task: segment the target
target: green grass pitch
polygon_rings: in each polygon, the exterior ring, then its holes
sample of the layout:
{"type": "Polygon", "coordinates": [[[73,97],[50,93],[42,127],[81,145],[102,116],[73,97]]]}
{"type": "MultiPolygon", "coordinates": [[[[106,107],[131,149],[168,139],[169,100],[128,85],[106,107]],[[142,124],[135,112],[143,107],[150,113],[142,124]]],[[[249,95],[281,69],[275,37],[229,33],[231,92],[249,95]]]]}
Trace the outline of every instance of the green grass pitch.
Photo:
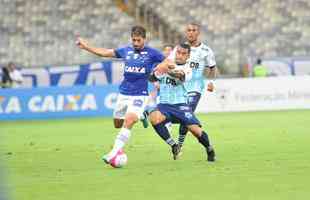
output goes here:
{"type": "MultiPolygon", "coordinates": [[[[299,111],[263,112],[237,113],[225,113],[202,115],[198,116],[215,146],[218,160],[214,163],[208,163],[203,149],[193,136],[189,135],[185,143],[182,157],[176,161],[172,160],[170,149],[156,134],[152,128],[144,129],[140,123],[133,129],[130,142],[125,149],[129,159],[128,165],[120,169],[114,169],[102,162],[101,156],[110,150],[117,132],[112,125],[112,119],[106,118],[73,119],[42,121],[0,122],[1,143],[0,148],[0,163],[4,171],[0,183],[6,190],[11,200],[121,200],[201,200],[205,199],[222,200],[301,200],[310,198],[310,109],[299,111]]],[[[177,137],[176,126],[172,134],[177,137]]]]}

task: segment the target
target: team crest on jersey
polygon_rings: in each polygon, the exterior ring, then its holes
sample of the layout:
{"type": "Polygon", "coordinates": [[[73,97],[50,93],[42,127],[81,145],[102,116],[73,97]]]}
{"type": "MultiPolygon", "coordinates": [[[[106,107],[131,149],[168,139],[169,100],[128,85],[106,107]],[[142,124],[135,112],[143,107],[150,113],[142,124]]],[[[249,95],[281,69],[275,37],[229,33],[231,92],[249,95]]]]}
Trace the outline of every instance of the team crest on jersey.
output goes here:
{"type": "Polygon", "coordinates": [[[193,117],[192,113],[190,112],[185,112],[185,117],[189,119],[193,117]]]}

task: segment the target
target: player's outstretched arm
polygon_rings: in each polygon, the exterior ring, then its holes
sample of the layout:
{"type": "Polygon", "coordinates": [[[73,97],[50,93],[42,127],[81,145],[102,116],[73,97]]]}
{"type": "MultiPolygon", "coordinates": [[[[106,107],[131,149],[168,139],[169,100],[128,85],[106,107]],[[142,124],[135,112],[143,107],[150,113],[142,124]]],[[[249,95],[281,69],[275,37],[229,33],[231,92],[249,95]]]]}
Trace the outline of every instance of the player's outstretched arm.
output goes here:
{"type": "Polygon", "coordinates": [[[77,46],[81,49],[83,49],[89,52],[102,57],[115,57],[115,54],[114,49],[110,49],[102,48],[93,47],[84,39],[80,37],[78,37],[76,42],[77,46]]]}

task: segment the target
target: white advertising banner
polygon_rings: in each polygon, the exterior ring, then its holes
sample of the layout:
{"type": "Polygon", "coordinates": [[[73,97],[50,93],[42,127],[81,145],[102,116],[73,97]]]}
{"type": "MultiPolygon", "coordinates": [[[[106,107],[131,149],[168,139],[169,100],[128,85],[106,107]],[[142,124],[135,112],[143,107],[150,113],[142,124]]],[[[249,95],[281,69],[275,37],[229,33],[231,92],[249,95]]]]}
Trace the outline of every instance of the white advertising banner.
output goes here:
{"type": "Polygon", "coordinates": [[[211,112],[249,111],[271,110],[292,109],[310,109],[310,76],[287,76],[283,77],[253,78],[227,79],[218,79],[216,82],[216,91],[212,93],[208,92],[203,95],[198,106],[197,111],[202,113],[211,112]]]}

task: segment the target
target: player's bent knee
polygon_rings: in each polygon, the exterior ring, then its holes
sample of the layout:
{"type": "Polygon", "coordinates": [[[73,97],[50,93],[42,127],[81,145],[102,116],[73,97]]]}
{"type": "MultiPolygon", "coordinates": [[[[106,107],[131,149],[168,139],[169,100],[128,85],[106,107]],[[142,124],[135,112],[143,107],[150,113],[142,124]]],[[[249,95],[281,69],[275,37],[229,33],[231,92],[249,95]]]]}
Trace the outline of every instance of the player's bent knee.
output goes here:
{"type": "Polygon", "coordinates": [[[137,115],[133,113],[128,113],[125,117],[124,123],[124,127],[129,128],[131,128],[139,119],[137,115]]]}
{"type": "Polygon", "coordinates": [[[160,123],[165,120],[165,116],[163,115],[158,111],[155,111],[151,113],[149,117],[149,119],[152,125],[156,125],[160,123]]]}
{"type": "Polygon", "coordinates": [[[202,134],[202,130],[203,132],[202,128],[197,125],[190,125],[187,127],[190,132],[197,138],[201,136],[202,134]]]}
{"type": "Polygon", "coordinates": [[[135,124],[138,120],[133,118],[128,118],[127,120],[126,118],[124,124],[127,125],[131,125],[135,124]]]}

